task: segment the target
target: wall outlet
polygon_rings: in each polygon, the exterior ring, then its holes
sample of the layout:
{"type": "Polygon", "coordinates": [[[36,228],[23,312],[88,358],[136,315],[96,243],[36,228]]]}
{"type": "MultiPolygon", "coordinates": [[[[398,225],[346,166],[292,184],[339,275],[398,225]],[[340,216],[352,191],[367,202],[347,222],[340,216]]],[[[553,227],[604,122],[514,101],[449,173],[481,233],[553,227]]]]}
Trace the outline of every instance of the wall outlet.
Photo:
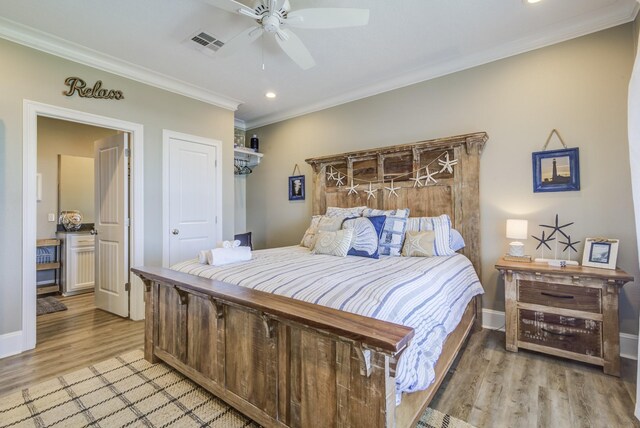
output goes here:
{"type": "Polygon", "coordinates": [[[48,213],[48,220],[49,222],[53,222],[57,221],[55,219],[55,213],[48,213]]]}

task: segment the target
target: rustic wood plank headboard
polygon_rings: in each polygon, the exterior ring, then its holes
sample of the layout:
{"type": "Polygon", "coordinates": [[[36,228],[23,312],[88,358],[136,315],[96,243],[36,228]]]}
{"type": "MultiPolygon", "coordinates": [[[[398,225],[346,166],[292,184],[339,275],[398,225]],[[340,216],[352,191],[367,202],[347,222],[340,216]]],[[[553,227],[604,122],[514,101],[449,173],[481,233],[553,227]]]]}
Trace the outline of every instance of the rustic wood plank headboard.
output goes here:
{"type": "Polygon", "coordinates": [[[347,207],[364,206],[380,209],[410,208],[410,217],[436,216],[442,214],[449,214],[453,225],[463,236],[467,245],[462,252],[470,259],[480,276],[480,265],[479,159],[488,137],[485,132],[481,132],[413,143],[307,159],[314,171],[313,184],[313,214],[324,214],[328,206],[347,207]],[[430,172],[440,171],[441,165],[436,161],[444,159],[445,153],[458,161],[451,173],[444,171],[433,175],[437,182],[419,187],[411,179],[416,179],[416,170],[425,175],[427,165],[430,172]],[[341,187],[335,180],[328,180],[327,175],[330,171],[346,176],[341,187]],[[397,191],[398,197],[390,196],[385,187],[390,187],[392,179],[394,187],[401,187],[397,191]],[[358,184],[357,194],[349,194],[348,187],[353,183],[358,184]],[[376,197],[368,199],[364,189],[369,190],[369,182],[376,197]]]}

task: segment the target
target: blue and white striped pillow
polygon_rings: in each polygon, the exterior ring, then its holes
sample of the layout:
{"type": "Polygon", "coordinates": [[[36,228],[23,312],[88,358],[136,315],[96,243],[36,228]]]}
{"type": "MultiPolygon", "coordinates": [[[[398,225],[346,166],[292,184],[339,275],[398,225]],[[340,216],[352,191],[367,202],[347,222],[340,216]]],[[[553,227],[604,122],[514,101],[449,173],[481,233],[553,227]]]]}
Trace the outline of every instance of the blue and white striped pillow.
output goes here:
{"type": "Polygon", "coordinates": [[[409,218],[407,222],[407,231],[420,231],[431,230],[435,231],[434,251],[436,256],[447,256],[454,255],[455,251],[451,247],[451,221],[448,215],[444,214],[437,217],[417,217],[409,218]]]}
{"type": "Polygon", "coordinates": [[[363,217],[383,216],[387,217],[380,237],[379,246],[379,255],[400,256],[404,240],[407,221],[409,214],[409,209],[387,210],[381,210],[366,208],[363,213],[363,217]]]}

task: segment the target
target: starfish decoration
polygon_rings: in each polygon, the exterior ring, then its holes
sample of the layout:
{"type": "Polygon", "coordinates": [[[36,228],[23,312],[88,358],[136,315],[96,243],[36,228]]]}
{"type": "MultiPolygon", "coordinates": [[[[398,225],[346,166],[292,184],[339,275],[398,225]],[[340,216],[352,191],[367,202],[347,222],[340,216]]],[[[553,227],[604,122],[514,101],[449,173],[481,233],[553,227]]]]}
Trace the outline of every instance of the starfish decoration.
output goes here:
{"type": "Polygon", "coordinates": [[[337,176],[336,181],[337,186],[342,186],[344,185],[343,180],[346,176],[343,176],[338,172],[337,176]]]}
{"type": "Polygon", "coordinates": [[[336,180],[336,173],[333,168],[334,167],[330,167],[330,172],[327,173],[327,179],[330,180],[336,180]]]}
{"type": "Polygon", "coordinates": [[[392,179],[391,184],[391,186],[389,187],[385,187],[385,189],[389,191],[388,198],[392,197],[390,196],[395,194],[396,198],[399,196],[396,191],[397,190],[401,189],[401,187],[394,187],[394,182],[392,179]]]}
{"type": "Polygon", "coordinates": [[[440,159],[438,160],[438,164],[442,167],[440,171],[439,172],[441,173],[445,171],[445,170],[450,173],[453,173],[453,166],[457,164],[459,160],[455,159],[451,160],[449,158],[449,153],[445,151],[445,158],[444,160],[440,159]]]}
{"type": "Polygon", "coordinates": [[[570,236],[569,236],[566,241],[566,242],[561,241],[557,241],[561,244],[566,246],[565,247],[562,251],[564,252],[569,248],[571,248],[571,250],[577,253],[577,249],[573,246],[575,245],[581,242],[582,241],[578,241],[572,242],[570,236]]]}
{"type": "Polygon", "coordinates": [[[414,183],[413,187],[422,187],[422,181],[421,183],[422,177],[418,175],[416,178],[410,178],[410,181],[413,181],[414,183]]]}
{"type": "Polygon", "coordinates": [[[372,184],[373,183],[369,182],[369,190],[365,190],[365,193],[367,193],[367,200],[369,200],[372,196],[375,200],[376,196],[375,194],[376,192],[377,191],[372,189],[372,184]]]}
{"type": "Polygon", "coordinates": [[[542,227],[553,229],[553,230],[549,236],[549,238],[553,237],[554,236],[556,232],[558,232],[564,236],[567,240],[570,240],[570,238],[562,229],[571,225],[575,223],[574,222],[568,223],[561,226],[559,225],[558,214],[556,214],[555,221],[555,225],[539,225],[542,227]]]}
{"type": "Polygon", "coordinates": [[[549,236],[545,238],[545,231],[543,231],[542,234],[541,238],[536,237],[532,235],[532,239],[533,238],[539,242],[538,246],[536,248],[537,251],[542,245],[545,245],[551,251],[551,247],[547,243],[556,239],[549,236]]]}
{"type": "Polygon", "coordinates": [[[433,176],[439,172],[436,171],[432,173],[429,170],[428,166],[426,169],[426,175],[419,177],[419,179],[425,180],[425,186],[427,186],[431,180],[435,185],[437,182],[437,181],[433,176]]]}
{"type": "Polygon", "coordinates": [[[359,185],[352,182],[352,184],[349,188],[348,186],[348,196],[352,194],[356,194],[357,195],[358,193],[356,189],[359,185]]]}

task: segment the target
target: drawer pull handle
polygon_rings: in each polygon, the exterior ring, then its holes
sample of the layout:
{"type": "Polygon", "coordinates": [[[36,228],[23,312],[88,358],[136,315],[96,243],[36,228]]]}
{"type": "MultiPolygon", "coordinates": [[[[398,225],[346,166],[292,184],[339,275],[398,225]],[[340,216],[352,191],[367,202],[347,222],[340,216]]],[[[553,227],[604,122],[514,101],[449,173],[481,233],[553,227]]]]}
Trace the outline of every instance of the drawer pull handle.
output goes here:
{"type": "Polygon", "coordinates": [[[545,328],[541,328],[541,330],[547,333],[560,336],[569,337],[574,337],[574,335],[570,333],[562,333],[549,330],[545,328]]]}
{"type": "Polygon", "coordinates": [[[567,299],[574,299],[574,296],[568,295],[561,295],[544,292],[541,292],[541,294],[547,296],[556,298],[567,299]]]}

